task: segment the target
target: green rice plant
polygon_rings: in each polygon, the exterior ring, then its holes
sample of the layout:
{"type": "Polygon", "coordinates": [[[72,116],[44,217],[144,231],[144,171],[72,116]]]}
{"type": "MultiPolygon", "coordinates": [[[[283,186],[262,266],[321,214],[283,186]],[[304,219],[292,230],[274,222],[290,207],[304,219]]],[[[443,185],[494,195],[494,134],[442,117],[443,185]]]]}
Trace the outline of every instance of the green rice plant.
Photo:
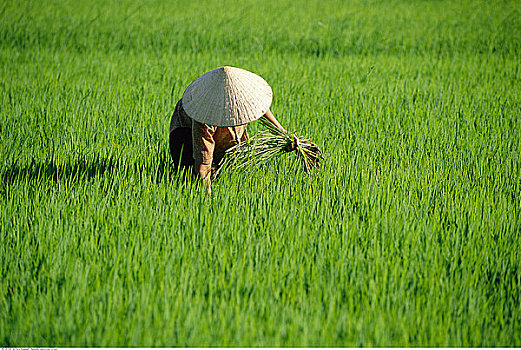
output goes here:
{"type": "MultiPolygon", "coordinates": [[[[0,345],[8,347],[172,347],[176,346],[393,347],[521,347],[521,161],[521,29],[519,1],[308,0],[302,7],[289,0],[196,1],[184,0],[60,1],[4,1],[0,3],[0,298],[0,345]],[[168,161],[168,125],[174,106],[188,84],[204,72],[227,63],[256,72],[273,85],[272,111],[288,129],[310,136],[328,155],[311,177],[304,172],[295,152],[281,153],[268,164],[223,173],[209,197],[203,187],[178,174],[168,161]]],[[[262,123],[251,123],[251,136],[264,129],[262,123]]]]}
{"type": "Polygon", "coordinates": [[[266,129],[245,142],[241,142],[229,149],[221,161],[214,176],[215,179],[225,169],[234,170],[245,169],[249,167],[262,165],[275,158],[285,154],[291,153],[308,174],[319,167],[319,161],[325,159],[323,154],[319,147],[308,138],[299,136],[293,133],[279,129],[267,118],[263,116],[259,120],[266,129]]]}

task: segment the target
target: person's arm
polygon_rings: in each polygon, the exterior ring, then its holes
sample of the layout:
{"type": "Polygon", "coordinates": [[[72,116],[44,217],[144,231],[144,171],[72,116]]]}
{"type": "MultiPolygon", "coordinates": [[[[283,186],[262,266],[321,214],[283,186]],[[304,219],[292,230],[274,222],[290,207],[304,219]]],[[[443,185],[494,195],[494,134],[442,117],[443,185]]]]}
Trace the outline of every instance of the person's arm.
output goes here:
{"type": "Polygon", "coordinates": [[[268,111],[263,115],[271,122],[280,130],[284,132],[287,132],[277,120],[271,111],[268,108],[268,111]]]}
{"type": "Polygon", "coordinates": [[[208,186],[209,192],[211,189],[211,172],[215,142],[213,136],[216,130],[216,127],[203,124],[193,120],[192,125],[193,153],[194,160],[193,175],[194,177],[199,178],[208,186]]]}
{"type": "MultiPolygon", "coordinates": [[[[277,120],[270,110],[268,108],[268,110],[264,115],[268,120],[274,124],[277,128],[283,132],[287,132],[277,120]]],[[[285,149],[286,152],[290,152],[296,150],[298,146],[297,141],[289,143],[285,149]]]]}

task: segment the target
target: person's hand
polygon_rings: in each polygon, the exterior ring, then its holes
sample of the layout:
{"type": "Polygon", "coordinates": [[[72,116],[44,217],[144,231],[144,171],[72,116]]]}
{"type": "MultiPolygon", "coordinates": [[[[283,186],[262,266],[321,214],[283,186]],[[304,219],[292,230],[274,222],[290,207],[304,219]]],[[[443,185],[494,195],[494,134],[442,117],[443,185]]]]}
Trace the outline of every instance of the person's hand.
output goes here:
{"type": "Polygon", "coordinates": [[[290,143],[283,149],[287,152],[289,152],[297,150],[299,145],[298,143],[298,139],[296,137],[293,142],[290,143]]]}

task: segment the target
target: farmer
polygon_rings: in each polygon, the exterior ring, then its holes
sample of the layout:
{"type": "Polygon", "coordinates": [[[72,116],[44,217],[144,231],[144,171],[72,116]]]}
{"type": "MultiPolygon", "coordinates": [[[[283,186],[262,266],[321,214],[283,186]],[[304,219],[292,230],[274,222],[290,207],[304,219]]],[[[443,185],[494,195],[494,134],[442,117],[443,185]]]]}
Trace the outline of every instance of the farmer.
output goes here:
{"type": "Polygon", "coordinates": [[[210,187],[210,177],[223,157],[227,149],[242,141],[248,140],[246,125],[251,122],[265,116],[277,126],[280,130],[285,131],[269,109],[272,101],[272,91],[267,82],[258,75],[242,69],[231,67],[220,67],[206,73],[191,83],[185,91],[182,97],[177,103],[171,119],[169,133],[170,153],[176,167],[185,166],[193,166],[193,176],[201,179],[210,187]]]}

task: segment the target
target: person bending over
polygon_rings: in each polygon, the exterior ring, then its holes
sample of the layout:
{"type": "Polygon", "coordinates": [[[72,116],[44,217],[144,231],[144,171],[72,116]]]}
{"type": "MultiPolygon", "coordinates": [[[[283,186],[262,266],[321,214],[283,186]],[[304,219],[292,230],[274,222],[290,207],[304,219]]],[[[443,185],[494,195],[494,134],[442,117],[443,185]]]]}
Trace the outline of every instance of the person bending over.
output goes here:
{"type": "Polygon", "coordinates": [[[247,124],[264,116],[270,120],[276,127],[285,132],[285,130],[277,120],[269,108],[272,101],[272,90],[268,83],[258,75],[239,68],[225,66],[214,69],[201,76],[190,84],[177,104],[171,118],[169,133],[169,142],[171,156],[176,168],[193,166],[193,176],[202,180],[211,189],[211,173],[216,170],[218,165],[228,149],[240,142],[248,140],[247,124]]]}

